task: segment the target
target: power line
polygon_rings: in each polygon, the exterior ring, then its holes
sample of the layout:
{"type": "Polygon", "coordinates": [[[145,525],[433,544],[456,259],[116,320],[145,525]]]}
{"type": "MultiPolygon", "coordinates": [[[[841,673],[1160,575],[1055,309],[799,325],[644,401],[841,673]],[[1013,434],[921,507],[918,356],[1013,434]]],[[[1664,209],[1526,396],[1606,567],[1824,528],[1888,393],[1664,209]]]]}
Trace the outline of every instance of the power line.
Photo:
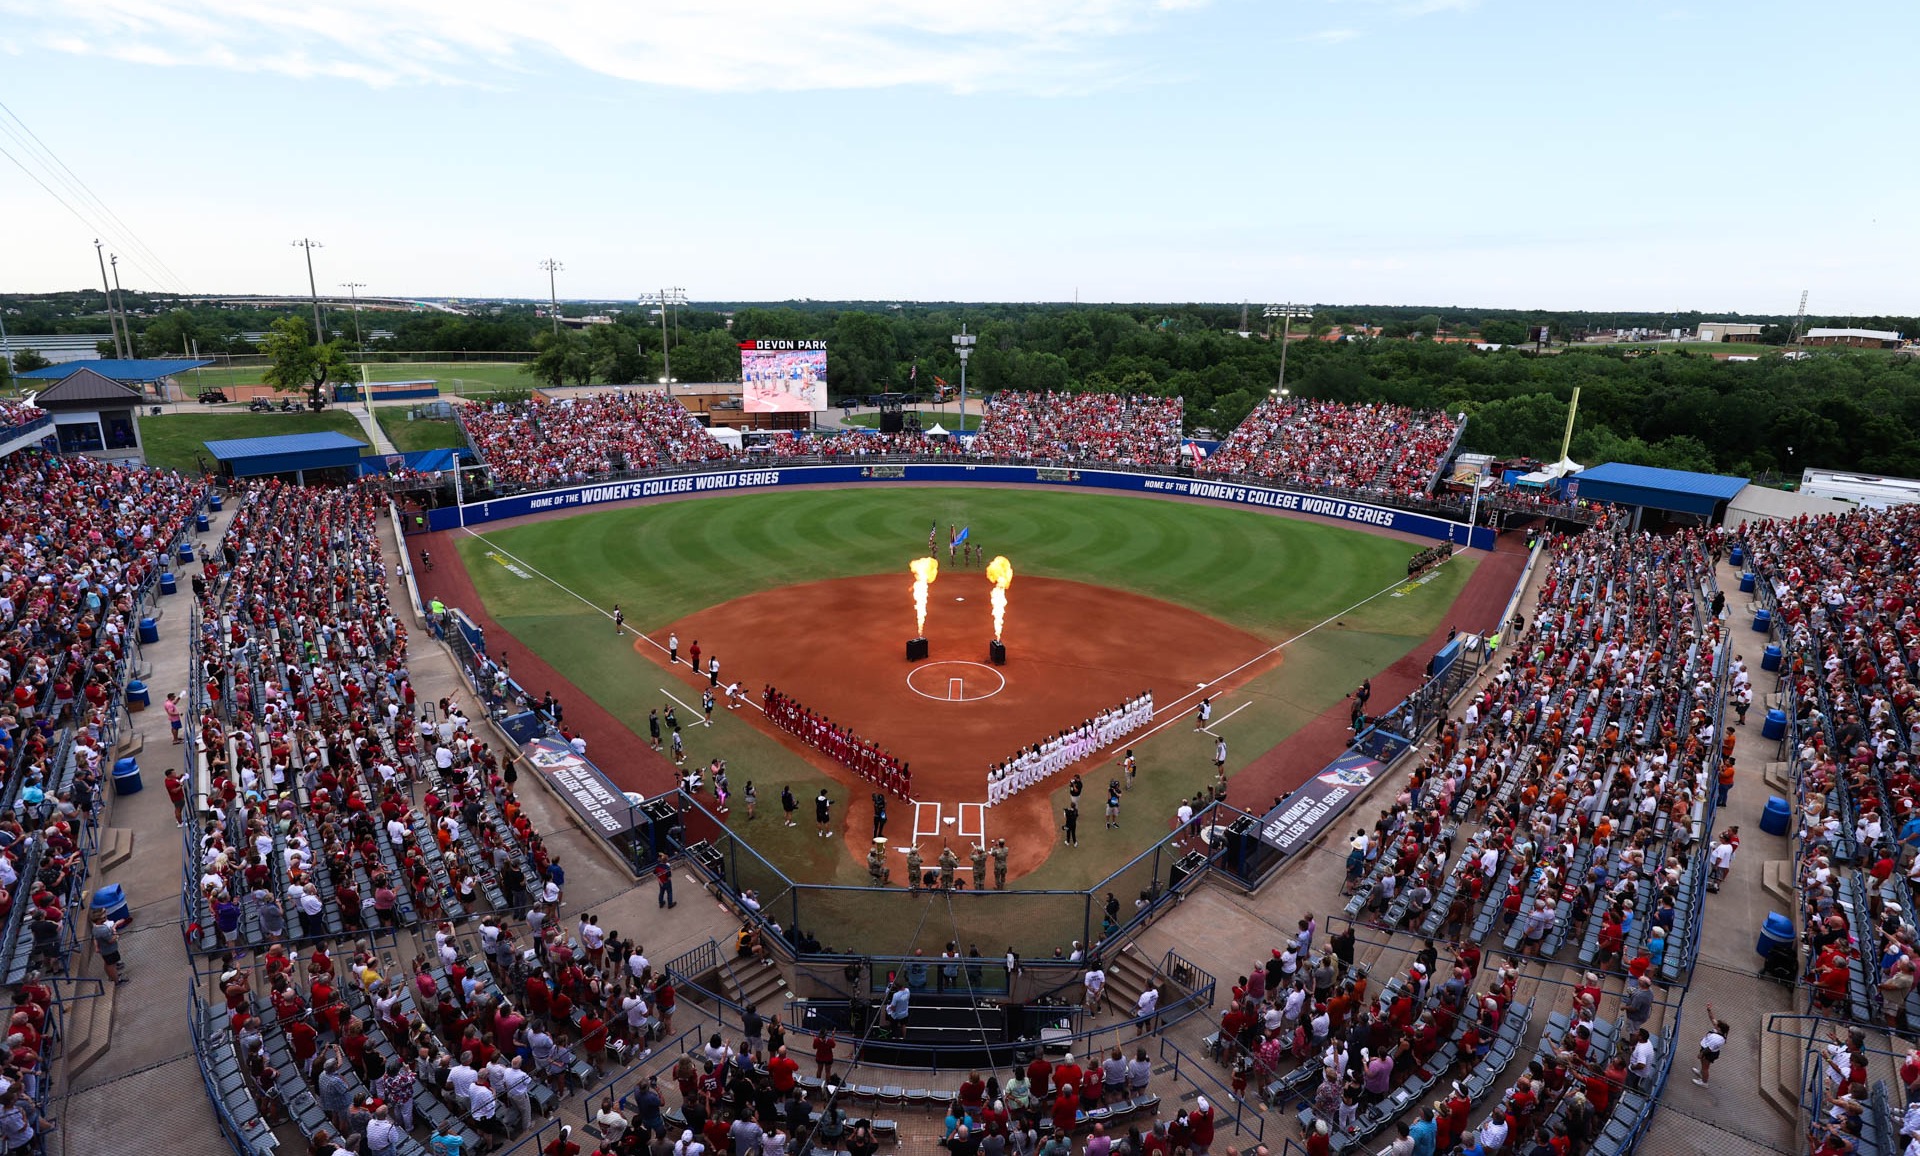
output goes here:
{"type": "MultiPolygon", "coordinates": [[[[70,179],[58,178],[72,191],[75,187],[84,194],[83,201],[91,201],[91,206],[104,214],[124,231],[123,240],[130,242],[127,246],[152,264],[159,267],[180,291],[187,292],[185,283],[144,240],[43,141],[20,116],[0,101],[0,110],[13,120],[44,156],[43,167],[48,160],[70,179]]],[[[19,135],[8,130],[15,140],[20,140],[19,135]]],[[[7,127],[1,121],[0,128],[7,127]]]]}
{"type": "MultiPolygon", "coordinates": [[[[157,282],[169,282],[182,294],[189,291],[185,283],[133,229],[110,208],[11,108],[0,102],[0,110],[18,126],[18,130],[0,120],[0,129],[89,212],[101,214],[119,226],[117,237],[130,263],[137,264],[157,282]]],[[[98,227],[18,158],[9,153],[8,157],[94,231],[115,239],[116,231],[98,227]]]]}

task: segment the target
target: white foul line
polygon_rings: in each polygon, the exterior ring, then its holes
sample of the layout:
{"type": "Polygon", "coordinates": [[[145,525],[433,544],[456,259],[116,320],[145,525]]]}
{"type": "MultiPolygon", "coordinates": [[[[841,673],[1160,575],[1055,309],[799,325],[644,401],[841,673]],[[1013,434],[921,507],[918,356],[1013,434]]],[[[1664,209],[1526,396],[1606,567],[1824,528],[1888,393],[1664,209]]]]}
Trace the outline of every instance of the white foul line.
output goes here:
{"type": "MultiPolygon", "coordinates": [[[[463,532],[481,541],[500,553],[512,559],[522,566],[608,619],[612,620],[612,614],[608,611],[603,610],[589,600],[535,567],[493,543],[485,536],[465,527],[460,527],[463,532]]],[[[663,654],[671,654],[667,648],[642,631],[635,629],[636,636],[653,646],[663,654]]],[[[749,696],[742,694],[739,699],[748,705],[765,713],[764,706],[752,700],[749,696]]],[[[690,711],[701,709],[689,706],[690,711]]],[[[696,676],[701,672],[695,671],[696,676]]]]}
{"type": "Polygon", "coordinates": [[[1208,727],[1202,728],[1204,732],[1217,738],[1221,737],[1210,728],[1223,723],[1241,711],[1252,705],[1252,700],[1245,703],[1224,715],[1216,721],[1209,723],[1208,727]]]}
{"type": "Polygon", "coordinates": [[[662,694],[664,694],[675,702],[698,715],[702,713],[703,708],[694,706],[678,698],[665,688],[658,688],[662,694]]]}

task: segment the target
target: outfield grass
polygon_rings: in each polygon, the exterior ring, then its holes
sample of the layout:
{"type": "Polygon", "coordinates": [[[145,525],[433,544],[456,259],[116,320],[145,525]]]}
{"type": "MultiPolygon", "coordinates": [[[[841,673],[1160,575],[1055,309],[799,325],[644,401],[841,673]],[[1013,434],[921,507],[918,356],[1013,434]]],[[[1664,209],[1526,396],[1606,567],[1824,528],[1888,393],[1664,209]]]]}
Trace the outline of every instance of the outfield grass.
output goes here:
{"type": "MultiPolygon", "coordinates": [[[[965,426],[961,425],[957,410],[949,412],[923,411],[907,411],[906,416],[916,418],[924,430],[931,429],[936,422],[949,431],[958,430],[979,430],[983,416],[976,410],[970,410],[966,417],[965,426]]],[[[880,415],[874,412],[852,414],[845,417],[845,424],[867,428],[878,428],[880,415]]]]}
{"type": "MultiPolygon", "coordinates": [[[[630,625],[651,631],[702,608],[764,589],[823,579],[891,571],[924,543],[929,521],[967,526],[985,550],[1010,556],[1023,574],[1057,577],[1123,589],[1188,606],[1279,644],[1332,617],[1337,619],[1286,647],[1282,663],[1235,693],[1255,703],[1225,724],[1231,774],[1277,744],[1427,636],[1452,604],[1477,560],[1465,554],[1399,597],[1382,597],[1346,614],[1355,603],[1404,579],[1409,543],[1330,525],[1223,507],[1108,495],[973,488],[771,492],[640,506],[510,527],[459,540],[462,556],[492,617],[599,703],[642,733],[648,708],[660,705],[665,676],[640,662],[595,608],[621,603],[630,625]],[[552,578],[518,577],[502,550],[552,578]],[[555,587],[562,583],[594,607],[555,587]]],[[[827,782],[841,799],[846,789],[774,741],[721,710],[713,726],[688,729],[688,762],[727,758],[737,792],[750,779],[758,784],[763,817],[749,826],[737,808],[733,827],[796,879],[860,885],[865,868],[848,857],[840,840],[820,841],[807,823],[789,830],[778,821],[779,787],[789,783],[803,802],[827,782]]],[[[1162,833],[1178,800],[1205,786],[1211,775],[1211,739],[1177,723],[1137,746],[1140,782],[1123,807],[1123,831],[1107,832],[1083,804],[1081,849],[1052,857],[1019,884],[1031,888],[1084,888],[1110,873],[1162,833]]],[[[846,899],[836,919],[896,921],[902,908],[846,899]]],[[[1106,770],[1086,772],[1089,796],[1104,786],[1106,770]]]]}
{"type": "Polygon", "coordinates": [[[197,472],[205,441],[333,431],[366,441],[365,431],[353,416],[336,408],[317,413],[260,413],[244,412],[180,413],[140,418],[140,432],[148,465],[197,472]]]}
{"type": "Polygon", "coordinates": [[[399,452],[404,453],[443,448],[465,448],[468,444],[457,422],[449,419],[409,419],[410,405],[374,406],[374,415],[382,431],[399,452]]]}

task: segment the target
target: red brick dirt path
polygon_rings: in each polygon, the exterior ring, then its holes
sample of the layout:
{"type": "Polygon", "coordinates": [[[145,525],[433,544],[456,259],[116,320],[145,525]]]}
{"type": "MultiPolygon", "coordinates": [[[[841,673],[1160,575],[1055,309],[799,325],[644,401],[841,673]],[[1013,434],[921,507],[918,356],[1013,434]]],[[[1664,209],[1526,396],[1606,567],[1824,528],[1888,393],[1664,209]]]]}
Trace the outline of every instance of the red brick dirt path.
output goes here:
{"type": "MultiPolygon", "coordinates": [[[[1524,534],[1511,532],[1501,535],[1494,552],[1482,558],[1441,625],[1387,669],[1372,677],[1371,711],[1376,713],[1400,702],[1424,681],[1427,660],[1446,642],[1450,630],[1486,633],[1494,628],[1525,565],[1524,534]]],[[[1331,707],[1230,778],[1229,801],[1254,814],[1263,813],[1272,802],[1300,786],[1344,750],[1350,736],[1350,704],[1343,700],[1331,707]]]]}

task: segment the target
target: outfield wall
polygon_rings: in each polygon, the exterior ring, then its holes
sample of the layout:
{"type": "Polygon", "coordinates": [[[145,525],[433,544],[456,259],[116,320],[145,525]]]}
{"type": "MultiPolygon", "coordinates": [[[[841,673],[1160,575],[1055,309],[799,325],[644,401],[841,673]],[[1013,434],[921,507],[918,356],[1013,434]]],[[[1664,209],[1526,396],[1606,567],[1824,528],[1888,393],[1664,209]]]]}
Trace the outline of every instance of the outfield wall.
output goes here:
{"type": "MultiPolygon", "coordinates": [[[[1296,512],[1403,532],[1436,540],[1464,542],[1465,524],[1437,517],[1324,495],[1221,479],[1058,467],[952,464],[780,465],[761,470],[716,470],[564,487],[429,511],[429,527],[436,531],[556,511],[578,512],[594,506],[654,497],[727,493],[794,485],[880,485],[901,481],[940,484],[1039,485],[1202,498],[1271,510],[1296,512]]],[[[1495,544],[1495,531],[1481,526],[1472,531],[1471,547],[1491,550],[1495,544]]]]}

